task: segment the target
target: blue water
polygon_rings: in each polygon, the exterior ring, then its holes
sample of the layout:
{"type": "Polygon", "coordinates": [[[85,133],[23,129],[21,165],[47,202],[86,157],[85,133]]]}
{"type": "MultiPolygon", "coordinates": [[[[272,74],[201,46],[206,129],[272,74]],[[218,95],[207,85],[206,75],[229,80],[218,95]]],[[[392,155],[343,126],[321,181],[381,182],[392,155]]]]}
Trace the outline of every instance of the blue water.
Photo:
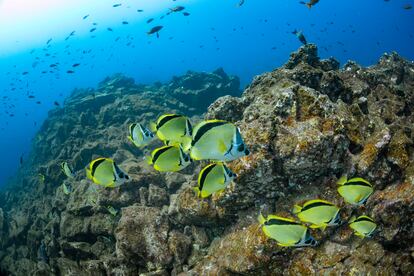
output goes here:
{"type": "MultiPolygon", "coordinates": [[[[61,104],[75,87],[94,87],[106,76],[119,72],[134,77],[138,83],[149,83],[168,80],[174,75],[180,75],[189,70],[210,71],[222,66],[227,73],[239,76],[243,86],[249,83],[254,76],[282,65],[288,58],[290,53],[299,47],[300,43],[291,32],[295,29],[302,30],[308,41],[318,45],[321,57],[333,56],[343,63],[350,59],[367,66],[375,63],[383,52],[396,51],[407,59],[414,60],[414,11],[401,8],[406,4],[414,5],[414,1],[351,0],[345,1],[322,0],[310,10],[296,1],[284,0],[246,0],[243,6],[237,8],[238,0],[170,1],[170,6],[183,5],[190,14],[187,18],[181,13],[173,13],[162,20],[158,19],[168,11],[164,8],[155,14],[131,12],[140,8],[141,1],[106,1],[110,7],[116,3],[123,3],[121,7],[113,8],[116,23],[97,20],[102,16],[93,10],[87,11],[90,16],[85,20],[78,16],[71,18],[76,34],[65,42],[64,38],[70,33],[66,30],[52,40],[45,51],[47,39],[40,45],[2,56],[0,60],[0,166],[0,186],[18,169],[20,156],[28,157],[32,139],[56,101],[61,104]],[[160,37],[149,36],[145,33],[154,25],[164,25],[159,33],[160,37]],[[42,75],[41,71],[50,69],[49,64],[60,63],[58,73],[42,75]],[[93,22],[98,23],[96,32],[89,33],[93,22]],[[144,22],[151,17],[156,18],[150,25],[144,22]],[[79,67],[71,69],[73,63],[81,63],[79,67]],[[66,70],[74,70],[75,74],[67,74],[66,70]],[[35,99],[29,99],[28,94],[35,95],[35,99]],[[123,25],[121,21],[128,21],[129,25],[123,25]],[[108,32],[107,27],[111,27],[114,32],[108,32]],[[82,52],[91,50],[86,55],[82,52]]],[[[19,41],[20,45],[26,41],[19,41]]]]}

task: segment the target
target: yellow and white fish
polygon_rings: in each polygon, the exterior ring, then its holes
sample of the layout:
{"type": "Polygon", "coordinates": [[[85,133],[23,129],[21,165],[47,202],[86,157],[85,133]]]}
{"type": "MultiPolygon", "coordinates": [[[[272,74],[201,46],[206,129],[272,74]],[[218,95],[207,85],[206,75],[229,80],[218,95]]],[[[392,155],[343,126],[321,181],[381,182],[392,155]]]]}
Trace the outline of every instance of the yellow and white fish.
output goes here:
{"type": "Polygon", "coordinates": [[[340,209],[332,203],[324,200],[315,199],[317,200],[311,200],[306,202],[302,207],[298,205],[294,205],[293,213],[297,215],[302,222],[311,223],[311,228],[320,228],[324,230],[326,226],[332,226],[337,225],[341,223],[340,215],[339,213],[340,209]]]}
{"type": "Polygon", "coordinates": [[[242,137],[238,128],[233,124],[223,120],[207,120],[209,121],[204,121],[197,125],[194,130],[191,145],[190,154],[193,160],[199,160],[228,161],[231,161],[250,154],[250,153],[243,141],[242,137]]]}
{"type": "Polygon", "coordinates": [[[225,164],[221,163],[213,163],[208,165],[200,171],[198,179],[198,186],[194,188],[194,190],[200,198],[205,198],[216,192],[223,191],[228,185],[236,176],[225,164]]]}
{"type": "Polygon", "coordinates": [[[141,147],[145,146],[151,142],[154,137],[154,134],[149,130],[140,124],[138,123],[134,123],[129,126],[129,134],[128,139],[137,147],[141,147]]]}
{"type": "Polygon", "coordinates": [[[158,137],[162,141],[167,145],[177,145],[181,144],[184,150],[186,151],[190,148],[192,132],[193,131],[191,123],[188,117],[178,114],[164,114],[157,119],[156,123],[151,123],[151,129],[158,137]]]}
{"type": "Polygon", "coordinates": [[[148,161],[149,164],[153,165],[154,169],[161,172],[174,172],[179,171],[187,167],[192,161],[189,155],[185,153],[181,146],[174,145],[170,146],[164,146],[156,149],[152,151],[151,156],[148,161]]]}
{"type": "Polygon", "coordinates": [[[90,163],[86,169],[87,177],[91,180],[96,184],[101,185],[105,187],[116,187],[122,185],[126,181],[130,179],[128,175],[120,169],[112,159],[108,158],[97,158],[90,163]]]}
{"type": "Polygon", "coordinates": [[[356,235],[363,238],[366,237],[372,237],[377,227],[377,225],[372,218],[368,217],[369,216],[362,215],[357,218],[353,217],[349,222],[349,226],[355,231],[355,235],[356,235]]]}
{"type": "Polygon", "coordinates": [[[269,215],[266,219],[260,214],[258,219],[263,231],[266,236],[273,239],[277,241],[278,245],[282,246],[291,247],[317,246],[318,242],[310,235],[308,228],[300,223],[292,219],[281,217],[274,215],[269,215]]]}
{"type": "Polygon", "coordinates": [[[366,202],[369,197],[373,192],[373,186],[369,182],[362,178],[356,177],[358,178],[353,178],[348,180],[345,175],[338,180],[337,184],[339,185],[338,190],[339,194],[343,197],[346,202],[355,205],[362,205],[366,202]]]}
{"type": "Polygon", "coordinates": [[[71,178],[71,179],[75,177],[75,175],[72,169],[66,161],[61,163],[61,169],[64,174],[69,178],[71,178]]]}

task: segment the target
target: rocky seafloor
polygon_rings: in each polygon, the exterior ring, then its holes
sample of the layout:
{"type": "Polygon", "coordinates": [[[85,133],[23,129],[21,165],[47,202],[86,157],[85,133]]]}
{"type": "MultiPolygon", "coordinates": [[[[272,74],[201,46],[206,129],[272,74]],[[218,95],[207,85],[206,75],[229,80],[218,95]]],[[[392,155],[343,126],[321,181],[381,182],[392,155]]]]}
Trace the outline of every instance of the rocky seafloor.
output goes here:
{"type": "Polygon", "coordinates": [[[32,154],[0,197],[0,266],[4,274],[26,275],[414,275],[414,64],[393,53],[383,55],[377,64],[367,68],[350,61],[341,69],[335,59],[319,60],[316,45],[307,45],[294,52],[284,66],[255,78],[241,95],[237,77],[228,77],[223,70],[207,73],[190,72],[165,84],[138,85],[131,79],[119,75],[106,79],[94,90],[75,90],[63,107],[52,111],[34,140],[32,154]],[[178,173],[157,173],[142,158],[157,142],[145,149],[137,149],[126,139],[128,124],[138,122],[146,124],[165,112],[177,112],[191,116],[193,123],[206,118],[226,119],[239,126],[246,143],[252,152],[248,157],[229,163],[229,167],[239,176],[224,193],[202,200],[197,198],[191,188],[196,185],[200,162],[178,173]],[[315,198],[324,198],[340,206],[342,219],[346,221],[353,214],[367,214],[377,222],[379,230],[372,239],[356,237],[346,225],[328,228],[324,231],[312,230],[312,235],[321,242],[319,246],[310,248],[283,248],[264,235],[257,220],[259,212],[293,217],[291,211],[293,204],[315,198]],[[133,179],[118,188],[97,188],[84,177],[83,168],[96,156],[112,157],[133,179]],[[345,203],[337,192],[337,179],[344,174],[366,178],[374,185],[374,193],[363,207],[353,207],[345,203]],[[75,179],[66,179],[59,168],[62,161],[68,161],[78,173],[75,179]],[[63,193],[62,182],[73,189],[70,194],[63,193]],[[108,205],[119,211],[116,215],[108,211],[108,205]],[[46,176],[44,180],[39,179],[39,174],[46,176]]]}

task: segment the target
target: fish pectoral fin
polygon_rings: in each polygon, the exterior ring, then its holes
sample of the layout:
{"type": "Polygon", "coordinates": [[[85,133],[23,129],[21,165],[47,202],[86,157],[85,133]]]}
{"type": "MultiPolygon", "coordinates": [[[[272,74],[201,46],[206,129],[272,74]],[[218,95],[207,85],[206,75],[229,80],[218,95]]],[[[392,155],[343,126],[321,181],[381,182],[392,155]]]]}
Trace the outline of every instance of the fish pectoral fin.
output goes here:
{"type": "Polygon", "coordinates": [[[309,226],[310,228],[315,229],[321,228],[324,226],[320,225],[313,224],[309,226]]]}
{"type": "Polygon", "coordinates": [[[219,152],[224,155],[229,153],[231,151],[227,151],[227,148],[225,143],[223,143],[225,142],[221,140],[220,142],[219,140],[219,152]]]}

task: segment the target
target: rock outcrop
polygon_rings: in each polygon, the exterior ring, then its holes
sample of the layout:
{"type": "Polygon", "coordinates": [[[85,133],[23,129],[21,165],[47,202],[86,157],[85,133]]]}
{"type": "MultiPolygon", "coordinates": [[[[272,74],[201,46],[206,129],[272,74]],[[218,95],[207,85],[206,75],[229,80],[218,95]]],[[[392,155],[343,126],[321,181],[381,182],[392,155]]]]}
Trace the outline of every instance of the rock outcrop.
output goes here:
{"type": "Polygon", "coordinates": [[[414,274],[414,161],[414,64],[393,53],[383,55],[377,64],[366,69],[353,62],[348,62],[341,70],[336,59],[322,60],[318,58],[316,46],[310,44],[298,49],[284,66],[255,78],[239,98],[238,80],[219,70],[209,74],[189,72],[186,76],[174,78],[169,84],[154,87],[133,84],[133,80],[118,76],[105,80],[97,90],[77,90],[66,102],[64,108],[53,110],[35,140],[33,154],[9,187],[2,195],[0,214],[1,239],[0,266],[4,271],[18,275],[78,274],[88,275],[340,275],[414,274]],[[204,118],[228,119],[237,125],[252,153],[246,157],[228,164],[239,177],[222,193],[203,200],[197,198],[192,190],[201,167],[198,162],[180,173],[157,173],[145,164],[141,157],[149,151],[136,149],[124,137],[129,122],[139,121],[146,124],[164,112],[178,112],[190,115],[195,122],[204,118]],[[312,235],[321,242],[318,247],[297,249],[281,247],[263,234],[257,221],[258,213],[273,213],[293,217],[291,212],[293,204],[321,197],[340,206],[342,219],[346,221],[353,215],[368,214],[378,223],[378,231],[371,240],[355,237],[346,224],[321,231],[312,229],[312,235]],[[133,179],[116,189],[101,189],[85,180],[81,170],[92,158],[100,155],[111,156],[133,179]],[[374,185],[374,193],[363,207],[357,208],[346,204],[336,191],[338,177],[344,175],[364,177],[374,185]],[[65,179],[58,166],[62,160],[71,162],[78,173],[74,180],[65,179]],[[62,182],[71,187],[73,192],[66,196],[61,187],[62,182]],[[45,182],[39,182],[38,173],[45,176],[45,182]],[[109,212],[108,205],[116,209],[117,213],[109,212]]]}

